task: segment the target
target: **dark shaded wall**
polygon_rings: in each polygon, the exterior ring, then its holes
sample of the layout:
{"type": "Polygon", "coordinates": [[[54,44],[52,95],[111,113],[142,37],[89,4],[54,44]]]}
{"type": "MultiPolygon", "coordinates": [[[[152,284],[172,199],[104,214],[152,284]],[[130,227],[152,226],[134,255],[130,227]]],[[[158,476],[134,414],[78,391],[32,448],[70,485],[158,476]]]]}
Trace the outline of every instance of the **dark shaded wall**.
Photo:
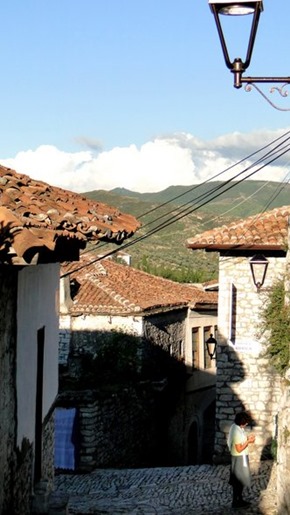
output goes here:
{"type": "Polygon", "coordinates": [[[74,429],[73,439],[75,448],[75,471],[88,472],[98,467],[141,467],[162,465],[162,455],[161,450],[163,442],[159,440],[158,413],[160,406],[159,394],[152,392],[150,385],[136,387],[124,385],[114,392],[85,391],[72,393],[67,392],[65,396],[61,395],[57,404],[63,409],[73,407],[77,409],[76,425],[74,429]]]}
{"type": "Polygon", "coordinates": [[[60,391],[57,404],[61,408],[69,407],[78,409],[77,468],[82,471],[88,471],[98,467],[125,467],[179,465],[186,465],[191,461],[188,455],[193,446],[198,446],[196,463],[210,462],[209,454],[213,452],[214,410],[207,412],[206,423],[204,419],[204,412],[215,399],[215,385],[201,392],[186,392],[187,373],[184,362],[187,313],[187,308],[182,309],[150,314],[143,317],[143,336],[136,336],[114,331],[60,331],[60,391]],[[197,420],[198,441],[192,441],[188,433],[193,420],[197,420]]]}
{"type": "Polygon", "coordinates": [[[1,319],[0,328],[0,378],[1,382],[0,405],[0,511],[1,515],[15,514],[24,515],[30,513],[30,500],[32,484],[32,448],[29,442],[23,440],[21,449],[16,449],[16,434],[17,430],[16,409],[16,324],[17,302],[17,279],[18,275],[16,267],[0,266],[0,315],[1,319]]]}

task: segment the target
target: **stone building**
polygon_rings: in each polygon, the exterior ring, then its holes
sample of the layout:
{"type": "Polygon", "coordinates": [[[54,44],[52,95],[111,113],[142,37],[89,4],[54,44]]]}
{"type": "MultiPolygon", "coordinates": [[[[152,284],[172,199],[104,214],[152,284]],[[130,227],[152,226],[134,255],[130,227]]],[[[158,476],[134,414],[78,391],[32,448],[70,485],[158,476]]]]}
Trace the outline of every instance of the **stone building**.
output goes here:
{"type": "Polygon", "coordinates": [[[78,195],[30,178],[0,165],[0,224],[1,228],[0,249],[1,321],[0,344],[1,393],[0,400],[0,514],[26,515],[39,510],[41,502],[45,502],[54,474],[54,430],[53,409],[58,390],[58,321],[60,261],[78,259],[80,250],[88,241],[117,240],[127,237],[137,228],[138,223],[133,217],[124,215],[107,206],[87,200],[78,195]]]}
{"type": "Polygon", "coordinates": [[[251,451],[252,460],[258,462],[265,457],[269,457],[271,445],[278,435],[278,450],[277,467],[280,515],[290,512],[289,458],[289,441],[286,437],[289,426],[289,387],[270,365],[264,353],[265,349],[261,332],[261,310],[267,300],[267,295],[276,279],[284,278],[289,258],[287,254],[288,240],[288,220],[290,213],[290,207],[286,206],[208,231],[187,240],[188,247],[192,249],[204,249],[208,252],[219,252],[218,350],[217,355],[217,384],[215,461],[220,462],[229,457],[226,444],[227,432],[237,410],[245,409],[251,413],[253,420],[252,429],[256,436],[256,442],[251,451]],[[251,260],[257,256],[261,263],[267,264],[265,280],[261,286],[262,278],[256,280],[257,288],[254,283],[251,271],[251,260]]]}
{"type": "Polygon", "coordinates": [[[183,464],[202,461],[213,435],[213,430],[214,410],[210,408],[215,402],[215,362],[206,354],[204,342],[217,328],[217,293],[207,292],[192,285],[185,285],[154,276],[108,259],[99,260],[92,254],[83,254],[80,268],[74,265],[62,266],[60,317],[60,375],[62,379],[59,400],[59,409],[78,407],[77,413],[79,424],[79,470],[89,470],[97,466],[132,466],[166,464],[183,464]],[[88,355],[96,363],[94,388],[88,384],[88,355]],[[123,358],[119,352],[124,340],[125,384],[116,363],[123,358]],[[68,390],[73,378],[81,383],[77,396],[68,390]],[[97,363],[106,350],[106,344],[111,361],[104,362],[103,371],[97,363]],[[111,390],[115,386],[113,392],[104,394],[104,385],[109,382],[111,390]],[[89,390],[87,401],[83,390],[89,390]],[[92,399],[92,389],[96,394],[92,399]],[[204,423],[207,416],[209,424],[204,423]],[[133,363],[131,369],[127,363],[133,363]]]}

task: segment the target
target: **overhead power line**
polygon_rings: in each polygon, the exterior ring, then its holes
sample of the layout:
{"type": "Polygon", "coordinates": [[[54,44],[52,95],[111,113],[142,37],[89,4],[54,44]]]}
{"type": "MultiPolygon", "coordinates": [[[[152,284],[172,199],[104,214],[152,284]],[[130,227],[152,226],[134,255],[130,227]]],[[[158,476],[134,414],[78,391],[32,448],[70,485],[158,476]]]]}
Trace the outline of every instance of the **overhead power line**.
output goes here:
{"type": "MultiPolygon", "coordinates": [[[[246,235],[257,222],[261,216],[261,215],[267,211],[267,209],[271,203],[279,194],[285,186],[285,184],[289,184],[290,178],[290,172],[287,172],[287,173],[282,182],[283,183],[277,183],[279,184],[275,191],[270,198],[267,203],[264,207],[262,211],[252,218],[252,222],[242,231],[240,239],[241,239],[246,236],[246,235]]],[[[227,259],[231,259],[230,254],[230,250],[229,250],[224,253],[224,258],[228,255],[227,259]]]]}
{"type": "MultiPolygon", "coordinates": [[[[214,180],[228,172],[235,167],[238,166],[244,162],[246,162],[254,156],[258,154],[268,148],[272,146],[272,145],[286,137],[286,141],[289,140],[290,135],[290,131],[288,131],[272,141],[258,150],[250,154],[213,176],[209,178],[201,183],[195,185],[187,189],[183,192],[173,197],[169,200],[164,202],[153,208],[140,215],[139,218],[141,218],[169,204],[195,190],[214,180]]],[[[261,160],[265,158],[264,154],[260,159],[261,160]]]]}
{"type": "MultiPolygon", "coordinates": [[[[251,177],[266,166],[270,164],[289,151],[289,147],[284,145],[280,150],[279,145],[240,172],[235,176],[205,192],[198,196],[192,201],[187,202],[177,208],[176,207],[170,211],[143,226],[142,229],[143,229],[155,223],[163,218],[167,217],[164,221],[145,234],[123,244],[121,248],[126,248],[146,238],[181,219],[206,205],[234,187],[251,177]],[[253,167],[254,170],[249,173],[245,176],[238,180],[236,179],[252,169],[253,167]],[[268,161],[255,169],[255,167],[265,160],[267,156],[268,161]],[[173,217],[169,217],[173,212],[177,213],[173,217]],[[186,207],[189,203],[190,207],[186,207]]],[[[113,250],[109,255],[118,251],[119,250],[113,250]]]]}
{"type": "MultiPolygon", "coordinates": [[[[210,219],[211,223],[217,220],[222,216],[226,215],[232,211],[236,210],[236,208],[242,205],[246,202],[247,202],[251,199],[267,186],[272,181],[269,181],[265,182],[256,190],[250,195],[228,209],[221,214],[216,216],[215,217],[210,219]]],[[[282,182],[283,183],[277,183],[279,187],[277,187],[267,203],[264,207],[262,212],[265,212],[271,203],[278,197],[281,192],[285,187],[286,184],[289,184],[289,180],[290,179],[286,180],[289,176],[289,172],[287,172],[287,173],[282,182]]]]}
{"type": "MultiPolygon", "coordinates": [[[[179,206],[179,209],[184,206],[204,200],[210,197],[210,195],[217,192],[218,190],[223,190],[227,184],[231,182],[236,180],[237,178],[248,170],[258,165],[263,162],[267,158],[273,157],[279,152],[284,150],[289,151],[288,146],[280,148],[284,141],[279,144],[246,168],[242,172],[238,173],[235,177],[227,180],[218,185],[215,185],[210,189],[196,197],[192,200],[190,200],[179,206]]],[[[176,211],[176,207],[175,207],[165,214],[161,215],[156,219],[142,226],[143,229],[148,226],[176,211]]],[[[208,180],[203,183],[198,185],[197,185],[195,189],[202,186],[210,181],[208,180]]],[[[229,170],[227,169],[220,173],[224,173],[229,170]]],[[[221,191],[221,194],[228,190],[225,189],[224,191],[221,191]]],[[[290,141],[290,136],[286,139],[290,141]]],[[[238,166],[237,162],[234,166],[238,166]]],[[[239,184],[239,180],[235,185],[239,184]]],[[[271,161],[268,163],[266,164],[271,164],[271,161]]],[[[281,156],[280,152],[278,157],[281,156]]],[[[186,191],[183,195],[187,194],[186,191]]],[[[244,159],[248,161],[248,158],[244,159]]],[[[162,207],[162,205],[159,206],[162,207]]]]}
{"type": "MultiPolygon", "coordinates": [[[[88,264],[81,265],[73,271],[75,272],[115,253],[128,248],[145,239],[203,207],[223,194],[251,177],[264,168],[276,161],[276,160],[290,151],[289,141],[290,139],[290,130],[283,135],[237,163],[217,174],[212,178],[205,181],[191,188],[185,192],[173,198],[175,199],[179,198],[189,192],[193,191],[207,183],[216,177],[220,176],[241,163],[248,160],[251,156],[255,155],[268,148],[275,143],[281,141],[274,147],[260,157],[253,163],[234,176],[200,195],[191,200],[159,217],[143,226],[142,229],[157,222],[164,217],[166,219],[151,229],[145,234],[138,236],[101,256],[99,256],[88,264]],[[173,216],[168,217],[173,212],[177,213],[173,216]],[[248,173],[243,177],[246,172],[248,173]]],[[[172,200],[164,203],[158,206],[159,209],[172,202],[172,200]]],[[[72,271],[62,275],[62,277],[72,274],[72,271]]],[[[152,212],[152,209],[145,214],[152,212]]],[[[98,245],[98,250],[101,248],[98,245]]]]}

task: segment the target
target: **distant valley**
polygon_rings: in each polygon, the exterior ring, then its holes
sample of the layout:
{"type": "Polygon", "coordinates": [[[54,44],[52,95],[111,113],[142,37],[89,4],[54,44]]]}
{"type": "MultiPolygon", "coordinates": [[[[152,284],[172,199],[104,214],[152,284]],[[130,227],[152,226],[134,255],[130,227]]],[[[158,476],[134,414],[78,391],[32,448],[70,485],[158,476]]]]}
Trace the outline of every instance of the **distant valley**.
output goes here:
{"type": "MultiPolygon", "coordinates": [[[[209,280],[217,277],[218,257],[216,253],[206,253],[202,251],[191,251],[186,248],[186,240],[190,237],[217,226],[230,223],[232,221],[288,204],[290,200],[290,185],[274,182],[252,181],[245,181],[241,183],[211,182],[202,185],[186,186],[172,186],[162,191],[154,193],[139,193],[120,188],[109,191],[99,190],[82,193],[87,197],[116,207],[122,211],[133,215],[142,222],[142,228],[138,232],[138,236],[147,234],[151,231],[151,235],[124,250],[132,256],[132,265],[154,274],[185,282],[197,282],[209,280]],[[157,230],[162,223],[164,228],[157,230]]],[[[106,252],[114,248],[108,245],[101,247],[99,252],[106,252]]]]}

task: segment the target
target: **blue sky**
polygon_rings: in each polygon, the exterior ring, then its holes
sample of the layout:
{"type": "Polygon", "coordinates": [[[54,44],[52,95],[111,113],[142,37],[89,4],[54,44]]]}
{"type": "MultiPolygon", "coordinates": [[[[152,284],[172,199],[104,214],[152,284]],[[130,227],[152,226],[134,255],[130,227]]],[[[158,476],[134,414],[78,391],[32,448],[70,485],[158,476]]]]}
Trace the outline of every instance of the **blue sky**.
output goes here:
{"type": "MultiPolygon", "coordinates": [[[[77,0],[11,0],[0,5],[1,28],[0,45],[2,67],[1,94],[1,162],[31,176],[65,187],[81,191],[122,186],[147,190],[161,189],[172,183],[195,183],[212,173],[213,164],[227,165],[233,144],[233,134],[242,134],[243,142],[248,134],[248,144],[242,148],[243,156],[257,144],[263,143],[290,126],[290,113],[274,110],[254,91],[234,90],[231,73],[225,68],[213,17],[205,0],[77,0]],[[223,152],[216,153],[218,138],[223,138],[223,152]],[[205,167],[201,161],[212,160],[212,166],[205,167]],[[155,177],[159,169],[163,179],[155,177]],[[167,183],[164,176],[169,167],[167,183]],[[195,155],[202,147],[203,153],[195,155]]],[[[290,75],[290,66],[288,62],[290,5],[289,0],[265,0],[252,63],[247,75],[290,75]]],[[[290,107],[290,102],[273,93],[270,98],[283,107],[290,107]]],[[[235,148],[240,146],[235,137],[235,148]]]]}

